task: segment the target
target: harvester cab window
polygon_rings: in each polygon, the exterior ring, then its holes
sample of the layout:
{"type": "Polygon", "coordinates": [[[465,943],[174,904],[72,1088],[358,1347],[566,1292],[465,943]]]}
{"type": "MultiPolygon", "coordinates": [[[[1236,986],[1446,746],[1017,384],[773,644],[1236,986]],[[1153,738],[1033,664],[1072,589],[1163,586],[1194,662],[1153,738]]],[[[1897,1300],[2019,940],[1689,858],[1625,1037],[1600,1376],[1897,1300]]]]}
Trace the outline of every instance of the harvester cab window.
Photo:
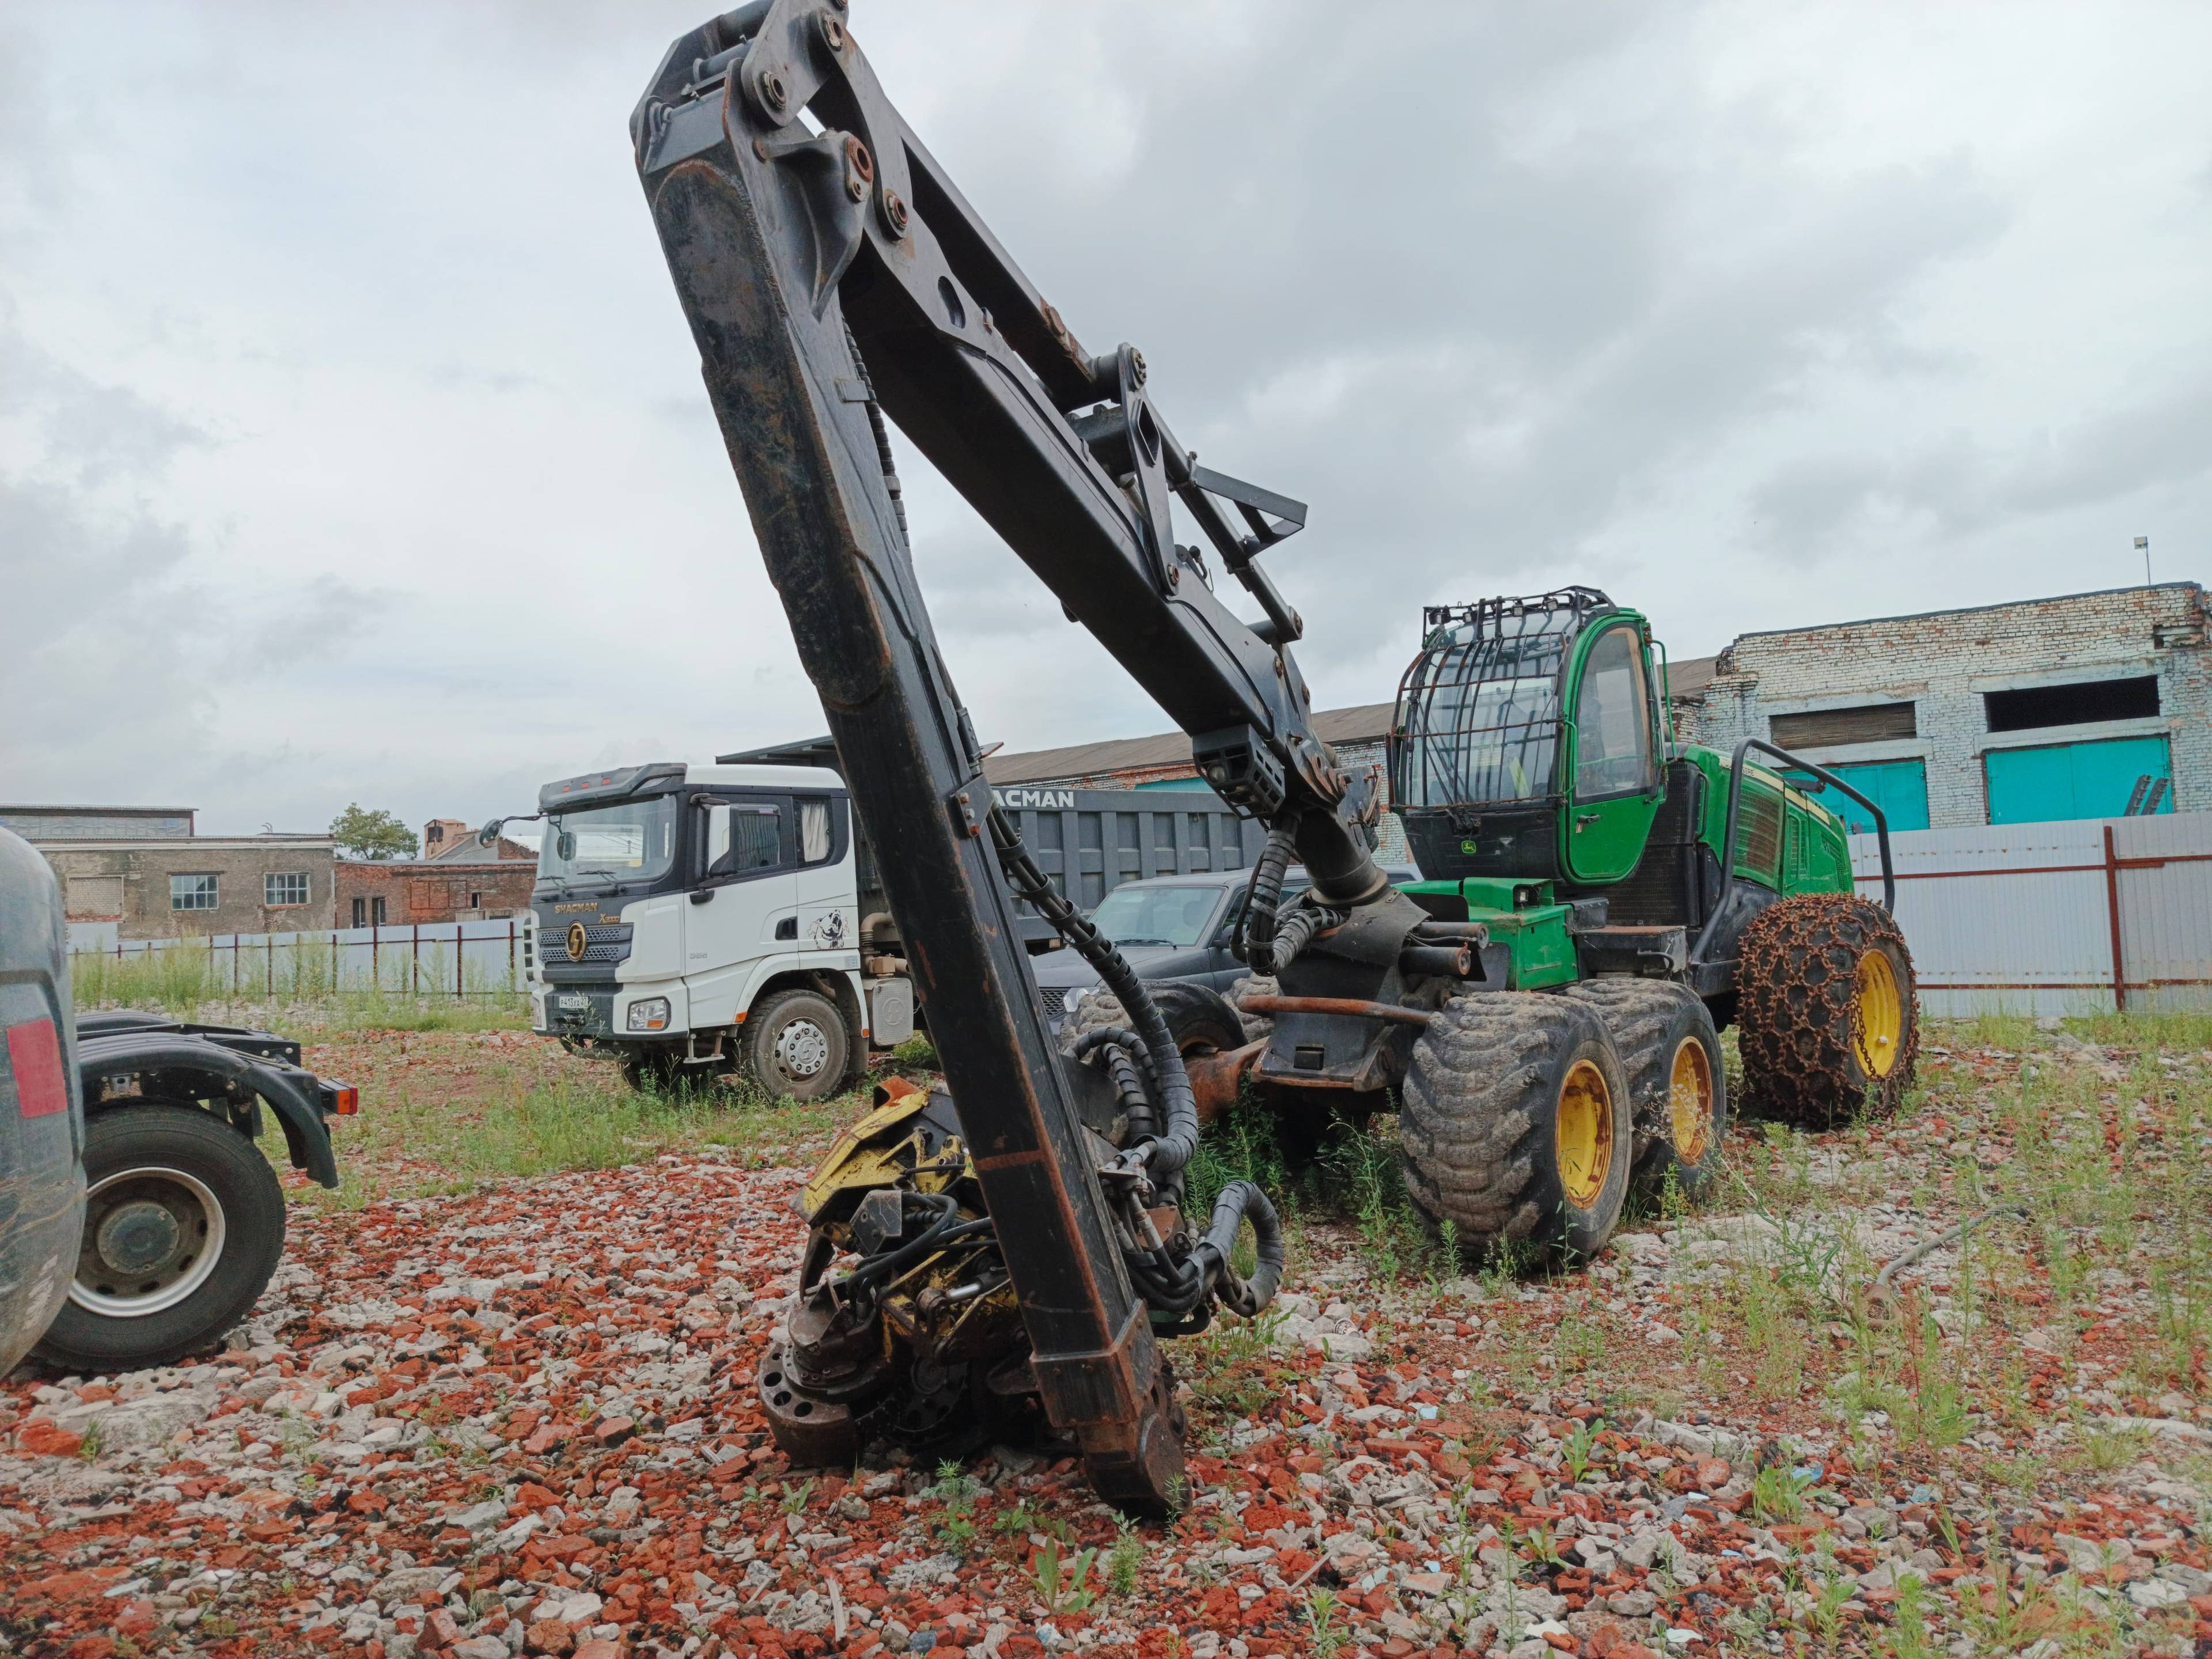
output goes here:
{"type": "Polygon", "coordinates": [[[1558,677],[1568,619],[1540,611],[1482,629],[1460,623],[1444,637],[1432,639],[1401,693],[1400,721],[1405,734],[1398,799],[1413,806],[1439,806],[1533,800],[1551,793],[1559,717],[1558,677]]]}
{"type": "Polygon", "coordinates": [[[1650,727],[1641,653],[1635,629],[1618,626],[1601,635],[1586,656],[1575,716],[1577,733],[1576,795],[1586,800],[1649,789],[1652,779],[1650,727]]]}

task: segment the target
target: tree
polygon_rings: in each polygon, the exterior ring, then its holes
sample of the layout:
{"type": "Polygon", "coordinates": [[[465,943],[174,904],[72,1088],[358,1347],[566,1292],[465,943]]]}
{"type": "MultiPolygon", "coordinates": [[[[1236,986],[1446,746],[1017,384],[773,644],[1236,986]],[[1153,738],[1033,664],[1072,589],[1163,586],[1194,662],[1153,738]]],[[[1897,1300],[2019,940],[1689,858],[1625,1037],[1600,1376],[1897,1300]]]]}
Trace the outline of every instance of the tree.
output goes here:
{"type": "Polygon", "coordinates": [[[331,822],[331,834],[342,849],[356,857],[375,861],[399,856],[414,857],[420,850],[419,836],[392,812],[382,810],[367,811],[354,802],[331,822]]]}

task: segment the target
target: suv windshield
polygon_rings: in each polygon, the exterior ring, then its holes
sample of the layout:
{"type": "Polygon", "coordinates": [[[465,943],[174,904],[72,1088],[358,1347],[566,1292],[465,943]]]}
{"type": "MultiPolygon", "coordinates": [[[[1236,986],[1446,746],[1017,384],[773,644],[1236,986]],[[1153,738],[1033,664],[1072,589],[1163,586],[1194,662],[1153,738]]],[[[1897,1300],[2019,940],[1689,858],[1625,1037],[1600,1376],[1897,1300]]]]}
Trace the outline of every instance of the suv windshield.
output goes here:
{"type": "Polygon", "coordinates": [[[1133,883],[1114,888],[1099,903],[1091,920],[1101,933],[1118,945],[1144,944],[1189,946],[1200,944],[1208,937],[1210,922],[1221,903],[1223,890],[1220,887],[1200,885],[1147,887],[1133,883]]]}
{"type": "Polygon", "coordinates": [[[561,812],[550,818],[541,842],[538,883],[583,884],[652,880],[666,872],[673,863],[678,809],[675,795],[662,794],[596,807],[561,812]]]}

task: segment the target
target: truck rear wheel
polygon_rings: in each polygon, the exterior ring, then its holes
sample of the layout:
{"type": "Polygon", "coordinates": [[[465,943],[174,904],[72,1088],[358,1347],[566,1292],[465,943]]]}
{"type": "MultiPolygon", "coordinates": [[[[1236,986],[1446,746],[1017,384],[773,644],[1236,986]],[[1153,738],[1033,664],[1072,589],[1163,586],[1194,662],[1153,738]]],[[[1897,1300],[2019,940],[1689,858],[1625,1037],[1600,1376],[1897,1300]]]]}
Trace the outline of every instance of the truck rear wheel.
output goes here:
{"type": "Polygon", "coordinates": [[[771,1096],[803,1102],[824,1098],[841,1091],[846,1080],[851,1046],[843,1018],[830,1000],[811,990],[789,989],[772,994],[756,1005],[746,1024],[744,1069],[771,1096]]]}
{"type": "Polygon", "coordinates": [[[243,1319],[264,1289],[282,1254],[286,1207],[276,1174],[254,1142],[198,1107],[148,1104],[98,1112],[88,1121],[83,1160],[88,1193],[82,1244],[69,1297],[35,1352],[52,1364],[77,1371],[135,1369],[169,1363],[212,1340],[243,1319]]]}
{"type": "Polygon", "coordinates": [[[1634,1138],[1633,1182],[1646,1193],[1662,1191],[1671,1176],[1678,1191],[1689,1199],[1699,1198],[1718,1176],[1729,1115],[1723,1066],[1714,1023],[1704,1003],[1685,987],[1668,981],[1606,977],[1574,984],[1565,994],[1593,1008],[1604,1021],[1621,1060],[1630,1093],[1634,1138]]]}
{"type": "Polygon", "coordinates": [[[1908,947],[1893,919],[1875,905],[1850,894],[1809,894],[1784,899],[1763,909],[1741,933],[1736,969],[1739,1039],[1748,1099],[1764,1113],[1820,1129],[1860,1112],[1893,1110],[1912,1079],[1917,1056],[1917,1027],[1914,973],[1908,947]]]}
{"type": "Polygon", "coordinates": [[[1547,1255],[1587,1259],[1601,1249],[1617,1224],[1628,1190],[1632,1158],[1632,1121],[1627,1079],[1604,1023],[1590,1007],[1562,996],[1518,993],[1486,993],[1456,997],[1445,1005],[1416,1041],[1403,1089],[1400,1127],[1407,1193],[1433,1225],[1449,1222],[1462,1247],[1480,1255],[1518,1245],[1547,1255]]]}

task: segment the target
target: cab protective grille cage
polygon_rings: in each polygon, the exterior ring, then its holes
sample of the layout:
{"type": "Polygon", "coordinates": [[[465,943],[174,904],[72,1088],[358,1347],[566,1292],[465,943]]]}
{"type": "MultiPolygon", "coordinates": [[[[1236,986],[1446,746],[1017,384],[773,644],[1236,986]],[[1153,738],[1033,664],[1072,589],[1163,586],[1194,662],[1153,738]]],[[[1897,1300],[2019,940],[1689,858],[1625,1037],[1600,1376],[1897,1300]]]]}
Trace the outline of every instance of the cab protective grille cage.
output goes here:
{"type": "Polygon", "coordinates": [[[1389,746],[1393,802],[1403,808],[1435,808],[1542,800],[1556,793],[1554,770],[1560,723],[1559,681],[1569,647],[1593,616],[1613,607],[1607,595],[1591,587],[1572,586],[1540,595],[1489,599],[1469,605],[1425,606],[1423,648],[1402,678],[1389,746]]]}

